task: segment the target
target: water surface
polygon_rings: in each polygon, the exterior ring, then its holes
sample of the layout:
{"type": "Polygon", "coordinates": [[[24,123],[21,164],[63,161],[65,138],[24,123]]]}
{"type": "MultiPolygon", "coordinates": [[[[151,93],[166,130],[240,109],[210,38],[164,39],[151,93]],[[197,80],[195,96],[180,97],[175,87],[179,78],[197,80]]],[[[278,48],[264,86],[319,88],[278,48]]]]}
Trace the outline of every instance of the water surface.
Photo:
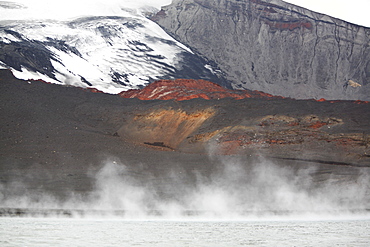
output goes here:
{"type": "Polygon", "coordinates": [[[233,221],[223,220],[135,220],[113,219],[84,219],[62,218],[5,218],[0,218],[0,246],[31,246],[157,246],[269,246],[370,246],[370,219],[340,220],[273,220],[233,221]]]}

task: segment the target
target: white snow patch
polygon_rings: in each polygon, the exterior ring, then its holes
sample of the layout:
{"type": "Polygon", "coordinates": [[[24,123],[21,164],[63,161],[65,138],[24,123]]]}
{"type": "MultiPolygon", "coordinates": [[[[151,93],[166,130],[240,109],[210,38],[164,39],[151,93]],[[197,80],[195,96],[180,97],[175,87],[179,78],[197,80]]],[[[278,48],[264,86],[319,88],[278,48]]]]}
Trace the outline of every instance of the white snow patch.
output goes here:
{"type": "Polygon", "coordinates": [[[211,73],[215,74],[215,72],[212,67],[212,66],[208,64],[207,63],[204,67],[210,71],[211,71],[211,73]]]}
{"type": "Polygon", "coordinates": [[[19,42],[20,40],[16,37],[13,35],[9,34],[5,34],[0,37],[0,42],[3,42],[8,44],[12,42],[19,42]]]}
{"type": "Polygon", "coordinates": [[[174,91],[170,91],[166,92],[157,96],[157,98],[160,98],[165,96],[173,92],[174,91]]]}
{"type": "Polygon", "coordinates": [[[22,67],[20,72],[19,70],[11,69],[12,72],[15,77],[22,80],[43,80],[43,81],[52,83],[57,84],[62,84],[62,83],[49,77],[38,72],[34,72],[30,71],[25,68],[22,67]]]}
{"type": "Polygon", "coordinates": [[[163,87],[158,87],[153,90],[151,94],[148,98],[153,98],[156,93],[158,92],[159,93],[165,90],[166,90],[167,86],[161,86],[163,87]]]}

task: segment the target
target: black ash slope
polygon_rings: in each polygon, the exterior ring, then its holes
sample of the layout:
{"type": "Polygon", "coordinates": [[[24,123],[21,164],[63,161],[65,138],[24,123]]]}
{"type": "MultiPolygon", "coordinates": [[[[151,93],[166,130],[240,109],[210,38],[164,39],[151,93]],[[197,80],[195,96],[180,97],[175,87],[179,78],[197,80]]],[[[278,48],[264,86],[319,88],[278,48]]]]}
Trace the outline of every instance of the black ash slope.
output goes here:
{"type": "MultiPolygon", "coordinates": [[[[339,133],[356,132],[370,135],[369,118],[369,104],[358,105],[351,101],[338,103],[276,99],[270,100],[257,99],[237,100],[226,99],[222,100],[192,100],[179,102],[173,101],[142,101],[135,99],[124,99],[117,96],[91,92],[81,89],[37,82],[29,83],[15,79],[9,71],[0,69],[0,112],[1,116],[0,123],[1,128],[0,139],[0,182],[3,188],[8,188],[16,181],[20,181],[27,187],[27,191],[44,191],[60,197],[66,197],[71,192],[85,194],[94,190],[95,177],[91,176],[103,167],[106,160],[124,163],[127,174],[135,179],[136,184],[145,184],[149,181],[157,190],[159,196],[168,198],[172,197],[174,192],[168,189],[168,185],[183,191],[184,185],[194,186],[200,174],[208,179],[220,171],[223,161],[237,158],[246,168],[255,164],[263,165],[260,152],[236,155],[221,156],[216,154],[210,155],[205,148],[193,148],[191,154],[180,149],[173,151],[165,151],[136,143],[117,136],[117,131],[132,120],[136,116],[162,109],[177,109],[187,112],[193,112],[199,109],[214,107],[218,113],[198,130],[200,134],[234,125],[241,125],[249,119],[273,114],[294,116],[311,114],[333,116],[339,117],[349,123],[333,131],[339,133]],[[178,174],[174,180],[173,173],[178,174]]],[[[294,170],[315,168],[312,174],[313,187],[334,177],[338,183],[350,183],[356,180],[360,174],[369,172],[369,155],[357,156],[349,162],[333,161],[333,157],[343,155],[338,153],[322,155],[320,159],[298,159],[296,150],[286,149],[278,151],[279,157],[274,158],[274,151],[270,149],[265,152],[267,159],[280,167],[289,167],[294,170]]],[[[10,190],[3,193],[3,198],[11,197],[10,190]]]]}

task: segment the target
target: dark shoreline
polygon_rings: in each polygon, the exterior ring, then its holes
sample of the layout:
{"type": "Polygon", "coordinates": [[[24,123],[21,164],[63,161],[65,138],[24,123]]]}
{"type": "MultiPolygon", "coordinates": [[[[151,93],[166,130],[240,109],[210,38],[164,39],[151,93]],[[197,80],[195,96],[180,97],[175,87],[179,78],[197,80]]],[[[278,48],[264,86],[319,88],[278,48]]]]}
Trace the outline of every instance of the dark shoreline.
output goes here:
{"type": "MultiPolygon", "coordinates": [[[[102,210],[80,209],[44,209],[22,208],[0,208],[0,218],[3,217],[62,217],[69,218],[78,217],[88,217],[101,216],[122,218],[135,216],[142,217],[164,217],[168,216],[183,217],[200,217],[205,216],[218,218],[227,216],[229,215],[217,212],[200,210],[183,210],[176,212],[176,215],[163,210],[149,210],[142,212],[143,211],[121,210],[102,210]]],[[[232,212],[234,216],[238,214],[238,217],[269,216],[286,216],[310,214],[325,215],[323,214],[338,215],[352,214],[357,215],[370,215],[370,208],[368,209],[350,209],[326,210],[304,211],[290,210],[258,211],[250,211],[246,210],[241,212],[232,212]]]]}

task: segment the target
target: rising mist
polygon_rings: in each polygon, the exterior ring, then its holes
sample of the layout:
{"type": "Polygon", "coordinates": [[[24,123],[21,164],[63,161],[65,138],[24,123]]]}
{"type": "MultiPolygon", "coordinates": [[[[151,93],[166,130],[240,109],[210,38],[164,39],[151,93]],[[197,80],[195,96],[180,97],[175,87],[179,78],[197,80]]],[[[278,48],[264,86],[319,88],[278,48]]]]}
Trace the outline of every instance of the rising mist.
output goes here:
{"type": "Polygon", "coordinates": [[[318,182],[316,175],[317,168],[295,168],[279,166],[268,160],[261,158],[257,161],[247,162],[238,158],[228,157],[218,158],[212,157],[216,170],[208,176],[197,171],[191,172],[195,179],[193,183],[188,183],[184,170],[174,169],[163,174],[163,178],[153,177],[141,179],[140,174],[133,173],[124,163],[113,158],[104,161],[101,169],[96,172],[91,171],[89,175],[94,182],[93,191],[83,194],[71,191],[67,196],[61,199],[49,192],[45,192],[41,188],[30,190],[24,181],[15,181],[5,184],[0,184],[0,207],[4,209],[22,208],[26,209],[51,210],[50,212],[62,212],[68,210],[78,216],[85,215],[113,215],[130,218],[167,217],[220,218],[231,218],[236,219],[254,217],[262,217],[298,215],[338,215],[352,213],[365,213],[369,206],[369,195],[370,189],[369,176],[368,172],[362,172],[356,180],[343,182],[339,177],[331,176],[325,181],[318,182]]]}

